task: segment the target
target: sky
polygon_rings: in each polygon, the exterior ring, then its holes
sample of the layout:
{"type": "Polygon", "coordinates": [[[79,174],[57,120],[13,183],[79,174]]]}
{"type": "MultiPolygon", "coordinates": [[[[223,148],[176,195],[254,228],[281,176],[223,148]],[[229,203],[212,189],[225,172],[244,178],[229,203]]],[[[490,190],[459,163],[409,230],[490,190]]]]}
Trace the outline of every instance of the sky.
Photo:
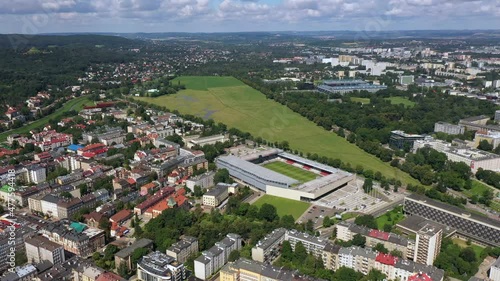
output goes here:
{"type": "Polygon", "coordinates": [[[0,33],[21,33],[26,34],[72,32],[225,32],[252,31],[307,31],[348,30],[370,32],[389,30],[467,29],[500,29],[500,0],[0,0],[0,33]]]}

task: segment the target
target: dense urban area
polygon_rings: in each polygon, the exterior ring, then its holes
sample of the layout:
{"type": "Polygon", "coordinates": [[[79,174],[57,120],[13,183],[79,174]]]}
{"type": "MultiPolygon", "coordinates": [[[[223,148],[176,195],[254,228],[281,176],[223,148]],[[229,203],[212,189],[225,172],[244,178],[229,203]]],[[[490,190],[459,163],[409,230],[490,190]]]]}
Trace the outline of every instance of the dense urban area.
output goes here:
{"type": "Polygon", "coordinates": [[[441,281],[445,280],[500,281],[500,32],[418,32],[359,39],[344,33],[264,33],[63,35],[31,35],[14,49],[11,45],[14,35],[0,35],[0,205],[0,280],[149,281],[221,280],[441,281]]]}

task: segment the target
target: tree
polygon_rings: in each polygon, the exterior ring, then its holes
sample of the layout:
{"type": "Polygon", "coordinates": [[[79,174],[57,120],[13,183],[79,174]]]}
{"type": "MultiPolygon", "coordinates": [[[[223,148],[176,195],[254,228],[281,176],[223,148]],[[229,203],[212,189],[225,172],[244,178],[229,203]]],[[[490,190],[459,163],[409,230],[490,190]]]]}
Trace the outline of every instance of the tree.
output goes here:
{"type": "Polygon", "coordinates": [[[233,262],[239,259],[240,257],[240,252],[237,250],[233,250],[230,254],[228,258],[229,261],[233,262]]]}
{"type": "Polygon", "coordinates": [[[300,241],[295,244],[294,257],[294,262],[297,263],[301,263],[305,261],[308,255],[307,251],[303,244],[300,241]]]}
{"type": "Polygon", "coordinates": [[[386,280],[387,276],[380,271],[375,269],[372,269],[368,274],[361,279],[361,281],[381,281],[386,280]]]}
{"type": "Polygon", "coordinates": [[[149,250],[146,248],[138,248],[134,250],[131,256],[131,264],[132,264],[134,268],[138,262],[139,262],[142,257],[148,254],[149,250]]]}
{"type": "Polygon", "coordinates": [[[325,216],[323,220],[323,227],[330,227],[332,224],[332,222],[329,216],[325,216]]]}
{"type": "Polygon", "coordinates": [[[372,191],[373,187],[373,180],[370,178],[366,178],[363,185],[363,189],[365,193],[370,193],[372,191]]]}
{"type": "Polygon", "coordinates": [[[285,215],[281,217],[280,222],[281,226],[287,229],[290,229],[294,227],[295,225],[295,220],[292,215],[285,215]]]}
{"type": "Polygon", "coordinates": [[[291,261],[293,257],[293,251],[291,245],[289,241],[285,240],[282,244],[281,257],[282,258],[287,261],[291,261]]]}
{"type": "Polygon", "coordinates": [[[277,219],[278,217],[276,209],[273,205],[265,203],[260,207],[259,214],[259,218],[263,220],[267,220],[267,221],[271,222],[277,219]]]}
{"type": "Polygon", "coordinates": [[[73,197],[73,195],[67,191],[64,191],[60,193],[60,196],[67,199],[72,199],[73,197]]]}
{"type": "Polygon", "coordinates": [[[214,182],[217,183],[233,183],[233,181],[230,176],[229,171],[226,169],[219,169],[214,176],[214,182]]]}
{"type": "Polygon", "coordinates": [[[476,255],[474,251],[471,247],[467,247],[461,251],[460,256],[464,261],[471,263],[473,263],[477,261],[476,255]]]}
{"type": "Polygon", "coordinates": [[[492,151],[493,149],[493,145],[491,144],[486,140],[481,140],[479,143],[479,144],[477,148],[481,150],[488,151],[492,151]]]}
{"type": "Polygon", "coordinates": [[[403,253],[400,251],[396,249],[395,249],[391,251],[390,250],[390,255],[392,255],[392,256],[401,258],[403,257],[403,253]]]}
{"type": "Polygon", "coordinates": [[[374,217],[370,215],[357,216],[354,222],[358,225],[365,226],[372,229],[377,229],[377,224],[374,217]]]}
{"type": "Polygon", "coordinates": [[[359,234],[355,234],[357,235],[354,235],[352,241],[351,239],[352,245],[362,247],[364,248],[366,243],[366,239],[363,235],[359,234]]]}
{"type": "Polygon", "coordinates": [[[389,253],[389,250],[386,248],[385,247],[382,243],[377,243],[375,247],[373,249],[377,251],[385,254],[389,253]]]}

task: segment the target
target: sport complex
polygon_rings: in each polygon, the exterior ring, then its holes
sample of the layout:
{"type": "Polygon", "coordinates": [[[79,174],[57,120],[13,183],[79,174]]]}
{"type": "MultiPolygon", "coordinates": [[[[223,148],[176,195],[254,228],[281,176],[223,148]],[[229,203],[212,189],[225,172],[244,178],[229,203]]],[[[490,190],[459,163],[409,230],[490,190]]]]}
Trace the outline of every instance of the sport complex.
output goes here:
{"type": "Polygon", "coordinates": [[[271,195],[301,201],[311,202],[317,200],[330,193],[347,185],[356,179],[355,175],[305,158],[276,149],[268,149],[240,156],[231,155],[218,157],[216,161],[217,168],[226,168],[231,176],[247,184],[257,188],[271,195]],[[307,182],[303,179],[312,179],[307,182]]]}

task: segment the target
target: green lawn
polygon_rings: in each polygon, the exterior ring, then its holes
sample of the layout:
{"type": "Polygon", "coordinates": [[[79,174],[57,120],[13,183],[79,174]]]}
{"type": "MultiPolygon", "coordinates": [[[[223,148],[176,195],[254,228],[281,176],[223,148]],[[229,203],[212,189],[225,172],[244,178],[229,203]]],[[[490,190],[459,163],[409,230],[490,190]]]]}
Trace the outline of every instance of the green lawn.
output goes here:
{"type": "Polygon", "coordinates": [[[80,111],[84,106],[93,104],[92,103],[88,98],[88,97],[78,97],[80,98],[73,99],[64,104],[62,108],[58,109],[53,113],[49,115],[35,121],[25,126],[16,129],[1,133],[0,136],[0,141],[5,141],[9,135],[14,134],[26,134],[30,131],[41,127],[47,124],[50,119],[55,119],[61,116],[66,112],[72,110],[80,111]]]}
{"type": "Polygon", "coordinates": [[[384,225],[388,224],[392,226],[396,225],[398,223],[404,219],[405,217],[402,212],[402,207],[399,206],[394,209],[390,211],[389,211],[382,215],[376,218],[376,220],[377,226],[379,230],[383,230],[384,226],[384,225]]]}
{"type": "Polygon", "coordinates": [[[281,217],[285,215],[292,215],[296,221],[309,207],[311,204],[304,202],[284,198],[268,195],[264,195],[253,204],[259,207],[266,203],[275,206],[277,210],[278,215],[281,217]]]}
{"type": "Polygon", "coordinates": [[[472,183],[472,188],[469,190],[465,189],[463,192],[466,196],[471,197],[474,195],[480,196],[487,190],[491,188],[479,181],[475,180],[473,180],[472,183]]]}
{"type": "Polygon", "coordinates": [[[370,103],[370,99],[368,98],[352,97],[349,99],[353,102],[358,102],[364,104],[368,104],[370,103]]]}
{"type": "Polygon", "coordinates": [[[230,128],[234,127],[244,132],[249,132],[255,137],[259,136],[268,141],[288,141],[291,148],[304,152],[339,159],[354,166],[359,165],[374,171],[379,171],[388,178],[394,177],[405,183],[417,184],[418,182],[405,173],[383,162],[376,157],[365,152],[353,144],[331,132],[327,131],[285,106],[266,98],[263,94],[232,77],[177,77],[172,83],[180,83],[186,85],[187,89],[173,95],[167,95],[155,98],[143,97],[135,98],[138,100],[164,106],[170,110],[177,110],[184,114],[190,114],[224,123],[230,128]]]}
{"type": "Polygon", "coordinates": [[[273,161],[262,166],[266,168],[287,176],[291,178],[295,179],[301,182],[302,183],[310,181],[317,178],[319,176],[318,175],[314,173],[286,163],[278,161],[273,161]]]}
{"type": "Polygon", "coordinates": [[[390,100],[392,104],[403,104],[404,106],[408,106],[412,107],[415,106],[415,102],[409,100],[409,99],[402,97],[388,97],[390,98],[386,98],[386,100],[390,100]]]}
{"type": "Polygon", "coordinates": [[[467,245],[467,243],[466,241],[459,238],[453,238],[452,240],[454,244],[455,244],[463,248],[470,247],[473,249],[476,254],[476,257],[479,259],[482,252],[485,248],[475,244],[467,245]]]}

